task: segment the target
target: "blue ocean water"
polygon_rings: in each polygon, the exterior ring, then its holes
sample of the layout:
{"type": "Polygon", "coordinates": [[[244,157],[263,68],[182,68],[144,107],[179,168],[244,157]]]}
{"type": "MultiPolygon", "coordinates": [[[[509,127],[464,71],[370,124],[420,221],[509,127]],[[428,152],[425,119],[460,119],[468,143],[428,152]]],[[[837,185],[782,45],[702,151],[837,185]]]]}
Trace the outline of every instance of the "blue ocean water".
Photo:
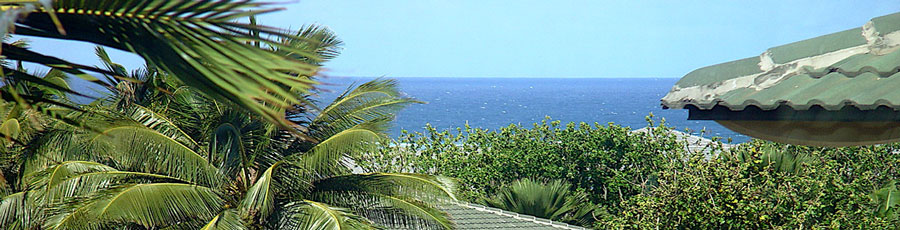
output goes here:
{"type": "MultiPolygon", "coordinates": [[[[439,129],[454,129],[468,124],[473,127],[495,129],[514,123],[526,125],[541,121],[546,116],[565,122],[612,123],[637,129],[648,126],[645,117],[652,112],[657,119],[664,118],[668,126],[697,135],[708,137],[717,136],[737,142],[749,141],[749,137],[735,133],[711,121],[687,121],[687,110],[663,110],[660,105],[660,100],[671,88],[678,79],[674,78],[397,78],[402,91],[409,96],[428,103],[413,105],[400,112],[391,133],[395,137],[400,135],[400,130],[423,131],[426,122],[439,129]]],[[[375,78],[330,77],[321,80],[328,84],[322,87],[332,91],[321,95],[321,102],[329,102],[352,83],[361,83],[375,78]]]]}

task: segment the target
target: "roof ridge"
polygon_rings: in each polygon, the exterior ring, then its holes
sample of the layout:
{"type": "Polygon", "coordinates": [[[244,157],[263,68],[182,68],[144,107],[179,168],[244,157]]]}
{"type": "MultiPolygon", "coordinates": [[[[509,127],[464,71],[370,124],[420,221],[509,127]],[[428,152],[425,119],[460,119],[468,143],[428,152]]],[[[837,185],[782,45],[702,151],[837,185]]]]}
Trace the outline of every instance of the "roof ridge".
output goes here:
{"type": "Polygon", "coordinates": [[[526,221],[534,223],[562,229],[573,230],[587,230],[589,229],[584,227],[555,221],[524,214],[517,213],[504,210],[471,203],[455,200],[447,200],[445,202],[459,206],[483,212],[487,212],[493,214],[513,218],[519,220],[526,221]]]}

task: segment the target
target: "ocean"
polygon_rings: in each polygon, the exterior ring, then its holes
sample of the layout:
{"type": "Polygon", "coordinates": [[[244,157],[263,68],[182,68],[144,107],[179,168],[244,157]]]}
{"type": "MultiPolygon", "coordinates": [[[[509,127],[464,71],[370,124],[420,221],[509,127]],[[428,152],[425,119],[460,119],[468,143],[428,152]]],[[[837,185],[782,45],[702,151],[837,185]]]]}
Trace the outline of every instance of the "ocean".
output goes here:
{"type": "MultiPolygon", "coordinates": [[[[687,110],[661,109],[660,100],[671,88],[678,79],[674,78],[397,78],[402,92],[428,104],[414,104],[399,112],[394,126],[390,132],[393,137],[399,136],[402,130],[421,133],[427,123],[438,129],[454,129],[468,124],[474,128],[497,129],[514,123],[528,126],[547,117],[565,122],[611,123],[636,129],[648,126],[645,117],[652,113],[657,124],[663,117],[667,125],[697,136],[731,138],[733,143],[747,142],[750,138],[731,131],[714,122],[687,120],[687,110]]],[[[364,82],[375,78],[329,77],[320,80],[327,84],[321,87],[331,91],[321,94],[321,103],[330,102],[351,84],[364,82]]]]}
{"type": "MultiPolygon", "coordinates": [[[[665,123],[677,130],[704,137],[722,137],[723,141],[731,138],[733,143],[747,142],[749,137],[733,132],[712,121],[687,121],[687,110],[661,109],[660,100],[670,89],[678,79],[674,78],[424,78],[396,78],[403,93],[428,104],[414,104],[399,112],[390,133],[392,137],[399,137],[402,129],[412,132],[422,132],[427,123],[440,130],[461,128],[467,123],[472,127],[496,130],[514,123],[529,127],[547,117],[565,122],[607,123],[638,129],[648,126],[645,117],[652,112],[656,123],[665,118],[665,123]]],[[[359,84],[376,78],[348,77],[328,77],[320,79],[324,84],[319,87],[328,91],[319,95],[319,104],[329,103],[353,83],[359,84]]],[[[73,88],[94,96],[100,95],[95,85],[73,78],[69,82],[73,88]]],[[[86,103],[86,98],[73,97],[77,102],[86,103]]]]}

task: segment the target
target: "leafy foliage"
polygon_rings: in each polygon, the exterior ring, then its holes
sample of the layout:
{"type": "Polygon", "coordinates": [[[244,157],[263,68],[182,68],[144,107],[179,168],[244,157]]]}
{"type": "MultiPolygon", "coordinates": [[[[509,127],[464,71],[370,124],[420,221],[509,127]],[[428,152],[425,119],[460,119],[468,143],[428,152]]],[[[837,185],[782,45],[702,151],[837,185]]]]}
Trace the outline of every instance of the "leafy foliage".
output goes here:
{"type": "Polygon", "coordinates": [[[572,184],[572,190],[589,194],[588,201],[606,208],[615,209],[621,201],[652,188],[656,182],[656,172],[671,159],[676,158],[684,152],[683,146],[662,129],[647,133],[630,133],[628,128],[611,125],[606,126],[598,124],[590,125],[585,123],[561,125],[558,121],[545,120],[529,128],[517,125],[511,125],[495,131],[466,127],[455,132],[439,131],[427,125],[425,133],[411,133],[401,137],[396,143],[384,143],[378,152],[361,156],[355,160],[366,171],[407,172],[442,175],[457,178],[461,183],[461,198],[471,200],[496,194],[500,188],[522,178],[533,178],[565,181],[572,184]]]}
{"type": "MultiPolygon", "coordinates": [[[[109,83],[110,94],[89,103],[70,106],[63,102],[72,91],[62,84],[50,88],[46,82],[58,82],[59,71],[74,73],[80,68],[60,67],[38,79],[20,77],[3,86],[3,92],[18,95],[39,95],[47,99],[23,103],[0,100],[3,117],[4,150],[1,171],[0,228],[7,229],[365,229],[381,228],[448,229],[453,227],[446,214],[434,208],[431,202],[455,197],[454,184],[447,178],[405,173],[356,175],[342,162],[384,139],[388,124],[397,110],[415,101],[398,93],[395,81],[380,79],[350,88],[343,94],[354,98],[335,101],[326,114],[315,109],[289,110],[283,105],[301,106],[278,94],[280,89],[303,101],[309,96],[301,84],[311,83],[311,76],[290,69],[298,66],[283,65],[271,77],[266,63],[237,64],[236,60],[216,60],[192,59],[221,75],[244,67],[260,73],[241,73],[243,80],[252,79],[254,74],[266,74],[267,78],[290,77],[293,83],[277,82],[275,88],[257,80],[267,97],[252,97],[253,92],[241,92],[240,97],[251,96],[253,105],[229,97],[227,90],[220,95],[203,93],[211,88],[197,85],[197,79],[215,81],[199,73],[184,72],[185,66],[168,66],[147,55],[147,69],[130,72],[110,59],[102,47],[94,50],[106,68],[96,70],[106,77],[100,84],[109,83]],[[294,120],[307,126],[286,126],[282,122],[288,114],[294,120]],[[31,112],[36,110],[58,110],[57,117],[31,112]]],[[[269,55],[315,67],[335,55],[341,42],[323,27],[307,27],[293,35],[280,34],[282,43],[259,39],[259,32],[275,31],[252,24],[202,20],[219,16],[251,16],[260,12],[238,13],[237,9],[258,5],[245,2],[213,1],[182,2],[138,1],[130,5],[108,6],[145,9],[132,12],[95,11],[86,13],[88,22],[78,22],[68,10],[56,11],[67,29],[74,25],[68,36],[89,36],[79,26],[109,23],[117,17],[129,18],[125,26],[145,25],[160,33],[183,33],[174,37],[202,33],[209,38],[179,37],[187,40],[170,48],[202,54],[212,48],[226,56],[209,58],[227,59],[234,55],[251,60],[269,55]],[[195,17],[193,9],[204,12],[182,30],[170,31],[180,16],[195,17]],[[257,28],[252,37],[239,31],[257,28]],[[192,44],[206,39],[219,44],[192,44]],[[144,10],[163,13],[148,16],[144,10]],[[227,33],[238,37],[231,40],[223,36],[227,33]],[[244,42],[257,43],[250,47],[243,47],[244,42]]],[[[52,33],[37,27],[21,29],[44,12],[33,12],[17,26],[18,32],[52,33]]],[[[140,42],[115,40],[130,49],[141,50],[140,42]]],[[[92,7],[103,7],[118,1],[107,1],[92,7]]],[[[236,82],[243,88],[256,86],[236,82]]]]}
{"type": "Polygon", "coordinates": [[[895,180],[900,166],[900,156],[896,155],[898,145],[889,145],[846,148],[817,148],[776,144],[760,141],[754,141],[739,146],[731,150],[730,155],[740,154],[746,156],[747,161],[736,161],[725,154],[713,159],[698,155],[669,166],[660,175],[658,187],[652,191],[635,197],[624,204],[625,208],[620,214],[609,217],[603,227],[651,228],[666,226],[676,226],[683,228],[854,228],[862,226],[869,228],[885,228],[898,225],[898,219],[891,214],[896,208],[889,194],[896,188],[888,182],[895,180]],[[772,157],[774,149],[796,156],[806,155],[810,157],[785,171],[784,160],[766,161],[772,157]]]}
{"type": "MultiPolygon", "coordinates": [[[[7,32],[19,35],[88,42],[137,54],[146,60],[149,65],[171,74],[180,81],[215,99],[235,104],[268,121],[285,128],[291,126],[280,111],[302,102],[303,97],[297,94],[307,92],[315,82],[308,77],[316,75],[317,65],[306,60],[321,62],[320,53],[331,55],[336,54],[297,46],[284,41],[309,40],[274,28],[236,21],[241,19],[273,11],[261,3],[246,1],[181,0],[177,1],[158,0],[142,1],[114,0],[108,1],[47,0],[37,1],[21,0],[3,2],[2,36],[6,36],[7,32]],[[283,52],[261,47],[260,43],[276,48],[283,52]],[[292,55],[284,55],[283,51],[289,51],[292,55]]],[[[91,72],[109,75],[117,80],[140,81],[124,75],[119,68],[104,69],[73,63],[4,42],[2,52],[6,59],[44,65],[112,89],[117,87],[88,74],[91,72]]],[[[4,80],[23,80],[47,86],[54,85],[21,71],[4,70],[4,80]]],[[[27,93],[20,95],[10,90],[4,99],[21,104],[52,101],[27,93]]],[[[332,44],[339,44],[334,37],[319,36],[323,30],[309,28],[306,35],[315,35],[332,44]]]]}
{"type": "MultiPolygon", "coordinates": [[[[513,125],[494,131],[466,128],[451,132],[428,128],[425,133],[415,133],[402,137],[395,143],[386,143],[375,153],[362,156],[356,160],[367,170],[394,172],[418,172],[457,177],[460,181],[461,198],[476,201],[481,197],[492,197],[494,205],[524,213],[539,213],[514,207],[528,202],[512,202],[512,193],[506,186],[519,179],[558,180],[571,183],[570,194],[587,193],[588,203],[597,205],[589,220],[596,229],[784,229],[807,228],[866,228],[875,229],[894,228],[899,225],[896,182],[900,171],[900,144],[844,148],[826,148],[786,145],[756,140],[726,149],[717,144],[698,151],[688,151],[680,138],[669,134],[669,128],[662,126],[653,127],[650,132],[632,132],[627,128],[596,125],[592,126],[543,121],[529,128],[513,125]]],[[[536,203],[546,206],[557,202],[550,200],[536,203]]],[[[538,192],[519,192],[534,195],[538,192]]]]}
{"type": "Polygon", "coordinates": [[[590,224],[592,221],[593,208],[588,202],[584,194],[577,194],[570,189],[571,185],[565,182],[558,180],[549,181],[545,183],[538,181],[526,178],[514,182],[498,191],[496,195],[491,199],[485,201],[490,206],[514,212],[557,221],[572,222],[584,225],[590,224]]]}

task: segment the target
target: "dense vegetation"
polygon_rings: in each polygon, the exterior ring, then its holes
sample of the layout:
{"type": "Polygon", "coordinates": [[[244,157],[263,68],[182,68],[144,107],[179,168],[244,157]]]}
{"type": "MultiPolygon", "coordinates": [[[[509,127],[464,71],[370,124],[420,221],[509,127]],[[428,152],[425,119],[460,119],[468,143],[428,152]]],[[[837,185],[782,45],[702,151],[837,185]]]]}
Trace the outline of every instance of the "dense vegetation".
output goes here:
{"type": "Polygon", "coordinates": [[[686,151],[685,144],[661,125],[641,134],[616,125],[541,123],[528,127],[513,125],[494,131],[465,127],[452,132],[429,128],[423,133],[406,134],[395,142],[386,141],[384,133],[394,111],[417,101],[401,96],[392,80],[378,80],[353,87],[322,109],[311,106],[318,67],[337,53],[338,40],[326,30],[311,26],[294,32],[255,24],[253,16],[273,11],[254,1],[123,0],[89,1],[14,0],[1,2],[0,34],[3,38],[0,98],[0,229],[370,229],[378,227],[453,228],[446,215],[435,208],[434,199],[453,199],[456,195],[473,202],[598,228],[679,229],[810,228],[895,228],[898,223],[900,144],[849,148],[814,148],[755,141],[725,150],[718,145],[698,151],[686,151]],[[147,61],[146,68],[130,72],[110,60],[102,48],[95,51],[106,66],[96,67],[71,62],[29,50],[25,42],[9,40],[8,34],[87,42],[137,54],[147,61]],[[68,77],[79,77],[111,92],[87,104],[74,104],[68,97],[85,93],[67,86],[68,77]],[[37,72],[23,68],[22,62],[45,66],[51,71],[37,72]],[[369,173],[354,175],[348,157],[369,173]],[[455,177],[463,188],[457,194],[453,182],[443,176],[455,177]]]}
{"type": "Polygon", "coordinates": [[[629,129],[613,125],[561,124],[557,121],[545,121],[529,127],[514,125],[492,131],[465,127],[452,131],[439,131],[429,126],[424,133],[409,133],[393,143],[385,143],[379,152],[365,156],[358,161],[366,170],[430,173],[458,178],[463,198],[480,203],[480,197],[494,197],[504,193],[504,187],[522,178],[547,180],[558,179],[571,183],[573,192],[589,194],[585,206],[597,205],[590,225],[600,229],[617,228],[662,229],[890,228],[900,223],[897,217],[898,191],[894,181],[900,177],[900,144],[847,148],[820,148],[786,145],[754,140],[726,150],[717,144],[701,150],[687,151],[684,142],[663,126],[654,127],[651,132],[633,132],[629,129]]]}
{"type": "Polygon", "coordinates": [[[345,160],[354,154],[372,150],[376,143],[386,138],[385,131],[396,110],[418,101],[402,96],[393,80],[379,79],[350,88],[331,103],[319,108],[313,105],[318,66],[338,53],[341,42],[328,30],[314,25],[291,31],[257,25],[253,16],[273,10],[258,7],[265,5],[246,1],[6,1],[2,3],[3,67],[0,73],[0,208],[0,229],[374,229],[378,228],[447,229],[453,227],[446,214],[434,208],[436,199],[454,199],[454,184],[448,178],[406,173],[378,173],[354,174],[345,160]],[[95,50],[104,67],[81,65],[31,51],[25,42],[8,38],[7,31],[22,35],[89,42],[138,54],[147,61],[145,68],[131,71],[112,61],[101,46],[95,50]],[[93,98],[68,84],[70,77],[77,77],[103,87],[108,94],[93,98]],[[46,66],[50,71],[24,69],[25,62],[46,66]],[[74,95],[95,99],[87,103],[75,103],[70,99],[74,95]]]}
{"type": "MultiPolygon", "coordinates": [[[[370,149],[385,136],[386,125],[394,116],[389,112],[416,101],[399,96],[394,80],[378,79],[349,89],[332,103],[320,110],[291,113],[296,124],[302,124],[304,136],[299,137],[232,104],[211,99],[184,85],[166,73],[151,67],[128,75],[147,83],[139,85],[120,81],[110,95],[80,107],[83,112],[69,112],[65,116],[93,127],[85,129],[47,118],[34,110],[55,108],[52,104],[38,103],[29,108],[0,100],[1,132],[16,139],[2,139],[4,161],[0,169],[0,229],[200,229],[317,229],[321,228],[368,229],[378,226],[424,228],[450,228],[452,224],[445,214],[425,202],[454,198],[452,182],[446,178],[406,173],[384,173],[352,174],[350,166],[343,163],[344,158],[370,149]]],[[[60,100],[67,100],[65,93],[26,82],[15,82],[0,89],[36,93],[60,100]]],[[[97,52],[110,70],[125,73],[124,68],[112,62],[99,47],[97,52]]],[[[67,77],[53,69],[43,78],[49,80],[67,77]]]]}

